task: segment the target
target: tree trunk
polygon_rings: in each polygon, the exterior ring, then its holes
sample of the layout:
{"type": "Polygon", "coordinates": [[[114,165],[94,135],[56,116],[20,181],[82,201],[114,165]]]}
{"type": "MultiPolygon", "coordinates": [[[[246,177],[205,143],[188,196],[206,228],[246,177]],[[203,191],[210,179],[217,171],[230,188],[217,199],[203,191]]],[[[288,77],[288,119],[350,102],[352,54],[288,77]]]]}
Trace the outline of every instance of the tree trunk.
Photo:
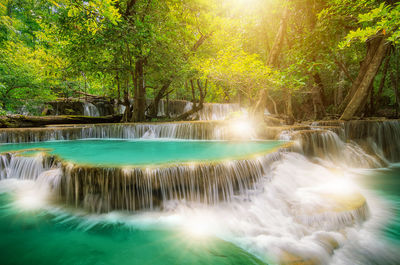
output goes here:
{"type": "Polygon", "coordinates": [[[348,106],[354,95],[357,91],[364,78],[364,74],[368,71],[370,65],[382,41],[383,37],[383,36],[378,35],[371,38],[372,39],[367,42],[367,53],[365,59],[361,62],[360,67],[359,73],[356,78],[353,82],[351,87],[346,96],[339,106],[338,111],[338,113],[342,113],[347,106],[348,106]]]}
{"type": "Polygon", "coordinates": [[[264,113],[266,106],[266,102],[267,94],[268,92],[264,89],[263,89],[259,91],[258,96],[259,99],[255,105],[253,109],[253,113],[251,113],[252,118],[257,121],[261,121],[261,123],[264,119],[264,113]]]}
{"type": "Polygon", "coordinates": [[[169,117],[170,117],[170,113],[169,102],[169,92],[166,96],[166,116],[169,117]]]}
{"type": "MultiPolygon", "coordinates": [[[[280,24],[273,45],[268,56],[267,65],[274,68],[280,67],[279,66],[278,60],[285,38],[287,26],[288,11],[288,1],[286,0],[284,4],[284,8],[280,22],[280,24]]],[[[265,105],[266,98],[265,97],[266,95],[270,96],[269,95],[268,91],[260,91],[260,95],[257,102],[254,106],[253,112],[255,117],[263,117],[265,107],[262,111],[260,106],[265,105]],[[262,98],[261,95],[264,95],[262,98]]],[[[276,107],[274,110],[276,111],[276,107]]]]}
{"type": "Polygon", "coordinates": [[[337,56],[333,55],[335,63],[339,68],[344,75],[346,75],[346,76],[351,82],[355,82],[354,81],[349,72],[346,66],[337,58],[335,57],[337,56]]]}
{"type": "Polygon", "coordinates": [[[391,81],[395,97],[395,103],[396,117],[398,117],[398,115],[400,108],[400,94],[398,86],[398,80],[395,75],[394,71],[392,71],[391,74],[391,81]]]}
{"type": "Polygon", "coordinates": [[[372,87],[369,98],[370,100],[369,109],[368,107],[369,112],[368,114],[372,116],[373,114],[374,116],[375,110],[375,103],[374,105],[375,97],[374,88],[372,87]]]}
{"type": "Polygon", "coordinates": [[[192,99],[192,103],[194,104],[196,103],[195,88],[194,90],[193,80],[190,80],[191,87],[192,99]]]}
{"type": "Polygon", "coordinates": [[[350,120],[354,115],[366,101],[369,94],[369,89],[374,79],[385,56],[389,45],[385,38],[381,36],[377,36],[376,39],[379,39],[379,43],[376,45],[370,45],[369,51],[372,48],[375,52],[370,56],[373,58],[368,58],[369,64],[361,67],[360,71],[354,83],[360,80],[355,92],[346,108],[343,113],[340,119],[343,120],[350,120]]]}
{"type": "Polygon", "coordinates": [[[314,110],[314,118],[317,119],[322,119],[325,115],[325,110],[321,94],[320,88],[316,85],[313,86],[312,94],[312,98],[314,110]]]}
{"type": "Polygon", "coordinates": [[[149,116],[153,118],[157,117],[158,113],[158,107],[159,103],[163,97],[167,94],[168,94],[167,91],[169,87],[172,82],[172,80],[168,80],[158,91],[158,92],[153,101],[149,109],[150,111],[149,116]]]}
{"type": "Polygon", "coordinates": [[[374,90],[373,81],[372,81],[367,91],[367,97],[364,98],[359,107],[355,115],[356,116],[364,117],[369,115],[371,111],[371,110],[368,104],[368,101],[370,101],[374,90]]]}
{"type": "MultiPolygon", "coordinates": [[[[377,94],[371,98],[373,99],[375,98],[375,104],[379,107],[385,83],[386,78],[390,63],[390,57],[391,49],[388,49],[388,52],[386,60],[384,66],[382,74],[382,78],[381,78],[377,94]]],[[[374,102],[371,102],[373,112],[375,110],[375,106],[373,104],[374,102]]]]}
{"type": "Polygon", "coordinates": [[[326,103],[326,100],[324,96],[324,86],[322,82],[321,75],[320,77],[319,73],[314,73],[316,74],[313,74],[314,81],[317,86],[312,89],[315,89],[314,93],[318,93],[317,97],[319,97],[318,102],[322,104],[322,108],[326,103]]]}
{"type": "MultiPolygon", "coordinates": [[[[193,104],[192,109],[182,114],[175,119],[176,120],[185,120],[192,115],[203,108],[204,99],[205,99],[207,92],[208,79],[205,82],[204,90],[202,87],[199,78],[197,81],[197,85],[199,92],[199,98],[200,96],[198,103],[194,102],[197,100],[193,99],[193,104]]],[[[195,88],[193,80],[190,80],[190,82],[192,90],[193,92],[195,89],[195,88]]]]}
{"type": "Polygon", "coordinates": [[[271,102],[272,102],[274,110],[274,114],[278,114],[277,106],[275,101],[273,99],[269,94],[268,92],[268,97],[271,102]]]}
{"type": "Polygon", "coordinates": [[[120,82],[118,72],[116,74],[117,92],[117,101],[119,105],[121,99],[120,86],[120,82]]]}
{"type": "Polygon", "coordinates": [[[123,92],[123,103],[125,107],[125,110],[122,119],[123,122],[127,122],[130,121],[132,112],[131,105],[129,99],[129,78],[127,78],[125,84],[125,89],[123,92]]]}
{"type": "Polygon", "coordinates": [[[289,125],[293,124],[295,119],[294,118],[292,106],[292,96],[289,90],[290,89],[284,88],[283,90],[285,98],[286,98],[285,105],[285,110],[287,117],[287,122],[289,125]]]}
{"type": "Polygon", "coordinates": [[[144,76],[144,72],[143,68],[144,64],[144,60],[143,59],[139,59],[136,63],[135,65],[135,69],[137,80],[135,92],[135,96],[134,109],[132,119],[133,122],[140,122],[145,120],[146,100],[145,93],[144,76]]]}
{"type": "Polygon", "coordinates": [[[270,51],[268,59],[267,64],[273,67],[278,67],[278,60],[284,40],[286,32],[287,23],[288,11],[288,1],[285,1],[284,6],[284,8],[280,22],[279,28],[272,47],[271,51],[270,51]]]}

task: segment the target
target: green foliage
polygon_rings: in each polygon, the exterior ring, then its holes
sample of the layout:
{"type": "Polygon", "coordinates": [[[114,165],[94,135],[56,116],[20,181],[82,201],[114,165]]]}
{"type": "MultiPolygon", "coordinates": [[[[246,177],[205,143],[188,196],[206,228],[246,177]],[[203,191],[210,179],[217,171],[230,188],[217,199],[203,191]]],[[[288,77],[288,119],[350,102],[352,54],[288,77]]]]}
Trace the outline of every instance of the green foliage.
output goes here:
{"type": "Polygon", "coordinates": [[[369,38],[379,33],[389,36],[386,39],[394,44],[394,45],[398,45],[400,42],[400,3],[398,3],[394,6],[392,6],[382,3],[379,6],[366,13],[360,14],[358,17],[358,21],[362,26],[362,27],[352,31],[346,36],[346,40],[341,43],[340,47],[350,46],[352,41],[356,41],[365,42],[369,38]]]}
{"type": "MultiPolygon", "coordinates": [[[[340,99],[338,89],[340,82],[344,94],[357,74],[361,60],[365,55],[365,40],[378,33],[387,35],[387,39],[395,45],[399,43],[400,4],[390,5],[378,0],[294,0],[290,1],[270,0],[234,1],[230,0],[190,0],[186,1],[168,0],[93,0],[87,1],[65,0],[8,0],[0,2],[0,107],[5,111],[19,111],[23,105],[25,109],[58,97],[77,97],[76,91],[107,96],[121,100],[124,95],[135,98],[139,82],[143,79],[147,98],[154,98],[167,85],[162,97],[192,99],[190,80],[208,80],[208,90],[206,101],[219,102],[231,102],[246,99],[250,104],[256,100],[261,90],[267,90],[277,103],[281,112],[288,92],[294,97],[294,108],[307,109],[307,104],[312,104],[311,95],[319,77],[325,106],[328,110],[335,110],[340,99]],[[277,64],[273,67],[266,65],[280,25],[283,12],[288,7],[288,16],[285,21],[286,30],[277,64]],[[139,65],[143,68],[143,77],[138,73],[139,65]]],[[[387,80],[382,95],[393,101],[393,92],[387,80]]],[[[378,81],[382,78],[378,73],[378,81]]]]}
{"type": "Polygon", "coordinates": [[[2,108],[6,110],[13,110],[24,106],[29,107],[39,102],[51,99],[52,95],[50,87],[46,83],[47,78],[46,74],[43,70],[47,66],[43,64],[40,51],[33,51],[22,43],[6,42],[0,52],[0,103],[2,108]]]}

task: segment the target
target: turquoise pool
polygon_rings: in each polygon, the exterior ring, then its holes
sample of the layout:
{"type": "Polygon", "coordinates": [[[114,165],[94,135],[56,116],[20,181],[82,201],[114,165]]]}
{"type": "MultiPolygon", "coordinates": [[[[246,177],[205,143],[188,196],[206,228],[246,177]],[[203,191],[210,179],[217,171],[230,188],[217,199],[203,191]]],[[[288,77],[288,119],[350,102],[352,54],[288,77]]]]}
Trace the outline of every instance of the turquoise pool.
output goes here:
{"type": "Polygon", "coordinates": [[[374,190],[381,196],[387,199],[390,203],[395,215],[389,220],[389,224],[383,229],[383,233],[390,239],[395,240],[400,247],[400,164],[393,164],[391,167],[387,168],[373,170],[366,174],[362,174],[358,180],[362,185],[366,187],[374,190]]]}
{"type": "Polygon", "coordinates": [[[121,166],[136,165],[145,165],[184,162],[197,162],[244,158],[256,154],[262,154],[273,150],[285,144],[285,141],[196,141],[174,140],[170,141],[166,140],[128,140],[88,139],[86,140],[58,141],[53,141],[32,143],[6,144],[0,145],[0,153],[4,152],[28,149],[48,149],[48,152],[59,156],[65,160],[80,164],[105,165],[121,166]]]}
{"type": "Polygon", "coordinates": [[[258,259],[232,244],[215,238],[209,238],[205,241],[194,238],[180,231],[168,230],[161,230],[154,227],[145,229],[138,228],[133,225],[127,225],[122,222],[99,222],[93,225],[92,221],[84,217],[79,217],[63,213],[54,213],[44,210],[27,211],[19,209],[15,204],[12,193],[2,193],[0,197],[0,246],[1,252],[0,263],[5,265],[12,264],[68,265],[77,264],[83,265],[104,264],[110,265],[147,264],[161,265],[178,264],[190,264],[194,265],[209,264],[225,265],[232,264],[264,264],[258,259]]]}

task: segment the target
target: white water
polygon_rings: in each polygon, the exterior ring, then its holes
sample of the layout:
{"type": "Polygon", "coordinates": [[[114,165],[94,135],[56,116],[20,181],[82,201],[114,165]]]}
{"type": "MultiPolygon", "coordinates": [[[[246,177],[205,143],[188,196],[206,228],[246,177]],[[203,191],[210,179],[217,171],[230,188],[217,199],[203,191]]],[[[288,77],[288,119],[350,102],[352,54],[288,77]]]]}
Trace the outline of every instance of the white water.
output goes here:
{"type": "Polygon", "coordinates": [[[121,104],[119,104],[118,107],[118,114],[119,114],[123,115],[125,112],[126,106],[121,104]]]}
{"type": "MultiPolygon", "coordinates": [[[[141,227],[153,226],[181,230],[188,234],[188,239],[207,240],[207,236],[216,236],[232,242],[268,262],[280,263],[286,251],[305,260],[312,260],[317,264],[395,264],[400,258],[398,246],[392,245],[381,236],[379,231],[393,214],[389,204],[371,191],[360,189],[353,181],[353,175],[347,171],[342,171],[338,168],[332,169],[311,162],[300,154],[288,153],[279,161],[274,162],[271,166],[272,170],[258,186],[245,196],[237,196],[233,202],[210,206],[194,203],[171,201],[166,203],[167,211],[128,215],[115,212],[102,215],[92,215],[86,224],[90,228],[95,222],[125,222],[128,226],[141,227]],[[335,207],[336,202],[322,195],[333,192],[344,195],[359,192],[366,198],[368,205],[366,212],[355,212],[339,213],[331,210],[328,214],[316,214],[314,209],[335,207]]],[[[42,200],[44,195],[51,197],[51,193],[45,193],[60,181],[60,171],[56,169],[42,171],[34,184],[28,184],[22,180],[18,182],[0,181],[0,192],[5,192],[16,186],[18,194],[25,194],[29,197],[42,196],[29,207],[43,207],[42,200]]],[[[23,204],[27,201],[23,196],[17,203],[23,204]]]]}
{"type": "MultiPolygon", "coordinates": [[[[192,115],[194,117],[192,118],[197,118],[200,120],[223,120],[229,117],[232,113],[237,112],[242,110],[238,104],[234,104],[224,103],[225,104],[217,103],[204,103],[202,109],[196,113],[192,115]]],[[[184,113],[191,110],[193,106],[193,102],[187,102],[187,103],[184,109],[184,113]]]]}
{"type": "Polygon", "coordinates": [[[300,155],[291,153],[273,165],[272,180],[264,182],[255,193],[251,200],[238,197],[236,202],[215,207],[202,207],[190,205],[178,205],[169,218],[180,220],[184,228],[189,223],[189,229],[203,230],[205,225],[207,233],[218,236],[232,242],[265,260],[274,263],[283,262],[282,257],[284,252],[288,252],[304,260],[313,261],[317,264],[396,264],[400,259],[398,247],[389,244],[380,234],[379,230],[393,213],[386,202],[372,193],[362,190],[352,183],[352,175],[344,175],[339,177],[326,168],[312,163],[300,155]],[[320,207],[326,207],[335,203],[328,199],[320,196],[318,192],[340,185],[342,189],[342,183],[349,183],[348,190],[338,190],[339,193],[361,192],[367,199],[370,213],[367,221],[363,222],[364,216],[355,214],[352,216],[356,221],[353,225],[350,216],[343,215],[333,212],[327,216],[309,214],[320,207]]]}
{"type": "MultiPolygon", "coordinates": [[[[316,264],[398,264],[400,260],[400,246],[389,243],[380,232],[395,213],[389,202],[372,191],[361,188],[355,182],[354,167],[368,166],[381,163],[367,154],[355,143],[344,143],[338,136],[327,134],[322,136],[322,152],[333,152],[332,156],[307,158],[303,155],[305,143],[298,142],[298,153],[288,152],[279,160],[269,165],[271,169],[256,185],[244,195],[238,195],[230,202],[212,206],[181,201],[169,201],[165,203],[166,211],[160,212],[143,213],[132,215],[113,212],[108,214],[90,216],[86,225],[90,227],[97,222],[124,222],[135,227],[151,226],[178,229],[188,234],[188,240],[207,240],[207,236],[216,236],[234,243],[271,264],[284,262],[286,252],[306,261],[311,261],[316,264]],[[367,205],[359,210],[339,211],[335,210],[340,204],[329,195],[347,196],[358,192],[365,197],[367,205]]],[[[37,179],[37,189],[44,186],[52,188],[59,180],[59,171],[47,167],[33,158],[28,162],[11,166],[16,173],[10,175],[26,179],[37,179]]],[[[9,190],[10,181],[0,181],[0,192],[9,190]]],[[[145,136],[153,137],[154,132],[152,131],[145,136]]],[[[28,194],[34,189],[30,186],[28,194]]],[[[321,146],[310,146],[314,149],[321,146]]]]}
{"type": "Polygon", "coordinates": [[[90,138],[113,138],[126,139],[149,138],[147,137],[158,138],[187,139],[207,140],[216,139],[221,140],[226,138],[229,128],[211,123],[189,123],[181,123],[139,124],[107,124],[89,125],[73,126],[66,128],[42,128],[24,129],[22,132],[18,130],[13,131],[5,130],[0,132],[0,143],[8,143],[31,142],[59,140],[68,140],[90,138]]]}
{"type": "Polygon", "coordinates": [[[101,116],[100,115],[98,108],[96,106],[89,102],[85,102],[83,103],[84,111],[84,116],[97,117],[101,116]]]}

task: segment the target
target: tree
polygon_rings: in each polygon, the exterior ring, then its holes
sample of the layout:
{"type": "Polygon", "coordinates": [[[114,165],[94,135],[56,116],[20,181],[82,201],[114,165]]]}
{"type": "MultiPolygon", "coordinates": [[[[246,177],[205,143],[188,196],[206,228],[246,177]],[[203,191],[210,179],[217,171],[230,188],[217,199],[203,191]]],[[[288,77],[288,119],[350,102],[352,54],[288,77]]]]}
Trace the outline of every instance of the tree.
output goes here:
{"type": "Polygon", "coordinates": [[[382,3],[379,7],[359,16],[359,22],[364,23],[365,26],[355,31],[350,32],[345,43],[341,45],[349,45],[352,40],[367,41],[367,54],[365,59],[362,63],[358,75],[353,84],[348,97],[352,99],[347,105],[341,117],[344,120],[349,120],[361,109],[365,106],[368,96],[372,93],[371,88],[375,77],[383,60],[388,53],[389,45],[397,45],[400,41],[400,30],[398,30],[400,22],[400,4],[393,7],[382,3]]]}

